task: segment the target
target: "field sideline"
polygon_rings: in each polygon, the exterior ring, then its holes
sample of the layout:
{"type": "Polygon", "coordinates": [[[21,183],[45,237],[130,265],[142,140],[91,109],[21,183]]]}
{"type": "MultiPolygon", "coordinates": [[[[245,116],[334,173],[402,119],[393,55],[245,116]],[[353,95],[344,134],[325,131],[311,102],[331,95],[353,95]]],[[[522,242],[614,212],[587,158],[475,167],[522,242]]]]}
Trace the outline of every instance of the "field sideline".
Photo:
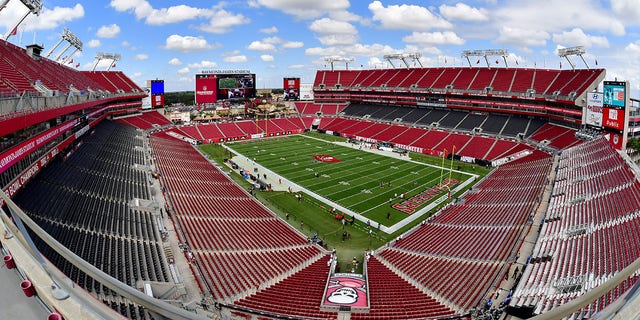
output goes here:
{"type": "MultiPolygon", "coordinates": [[[[386,155],[358,150],[359,146],[341,142],[331,142],[304,135],[297,135],[270,139],[246,141],[225,145],[239,155],[233,158],[236,163],[255,174],[256,167],[261,178],[265,173],[274,187],[293,186],[294,191],[301,189],[310,195],[333,207],[349,216],[354,215],[362,221],[372,220],[372,227],[380,223],[381,231],[392,233],[414,220],[446,200],[447,190],[442,190],[429,201],[418,207],[415,213],[409,214],[393,208],[392,204],[399,203],[439,184],[442,178],[450,177],[465,183],[452,190],[453,194],[472,183],[478,176],[474,174],[432,166],[387,152],[386,155]],[[340,162],[323,162],[321,155],[330,160],[340,162]],[[277,175],[277,180],[271,175],[277,175]]],[[[446,159],[445,168],[451,163],[446,159]]]]}

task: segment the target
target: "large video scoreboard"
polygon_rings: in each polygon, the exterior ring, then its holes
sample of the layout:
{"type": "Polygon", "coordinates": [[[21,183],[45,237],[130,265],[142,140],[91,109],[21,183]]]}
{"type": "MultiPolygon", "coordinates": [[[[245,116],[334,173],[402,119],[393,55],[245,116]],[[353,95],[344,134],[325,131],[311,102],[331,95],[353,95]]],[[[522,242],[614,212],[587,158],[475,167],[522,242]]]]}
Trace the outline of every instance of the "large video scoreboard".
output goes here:
{"type": "Polygon", "coordinates": [[[288,100],[295,101],[300,100],[300,78],[284,78],[283,81],[283,99],[286,101],[290,101],[288,100]]]}
{"type": "Polygon", "coordinates": [[[164,80],[155,79],[157,80],[147,80],[146,82],[145,93],[148,95],[142,99],[142,109],[147,109],[159,107],[164,107],[164,95],[165,91],[164,84],[164,80]]]}
{"type": "Polygon", "coordinates": [[[213,70],[209,71],[203,71],[195,76],[195,103],[199,104],[214,103],[220,100],[241,100],[249,98],[254,98],[256,93],[255,75],[246,70],[213,70]]]}
{"type": "Polygon", "coordinates": [[[607,133],[612,144],[619,150],[624,150],[626,146],[629,117],[628,99],[629,85],[628,81],[603,81],[602,107],[602,125],[607,133]]]}

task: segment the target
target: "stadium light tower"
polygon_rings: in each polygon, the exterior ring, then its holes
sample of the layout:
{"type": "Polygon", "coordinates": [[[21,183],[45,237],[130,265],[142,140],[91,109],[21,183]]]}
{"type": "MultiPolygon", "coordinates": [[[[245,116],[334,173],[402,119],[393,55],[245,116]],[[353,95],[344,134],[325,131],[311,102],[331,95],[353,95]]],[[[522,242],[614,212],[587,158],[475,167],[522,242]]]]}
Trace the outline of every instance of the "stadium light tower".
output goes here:
{"type": "Polygon", "coordinates": [[[76,49],[70,54],[66,56],[62,59],[61,63],[65,63],[68,57],[69,58],[78,51],[82,51],[83,44],[81,40],[73,33],[67,28],[64,28],[61,38],[48,52],[45,56],[47,59],[54,52],[63,41],[67,41],[67,45],[56,55],[54,60],[56,61],[72,46],[76,49]]]}
{"type": "Polygon", "coordinates": [[[345,62],[346,69],[348,70],[348,66],[349,62],[352,62],[356,60],[354,58],[338,57],[328,57],[324,59],[325,61],[330,63],[331,67],[331,71],[334,71],[334,62],[345,62]]]}
{"type": "Polygon", "coordinates": [[[119,54],[108,53],[98,52],[96,55],[96,59],[93,66],[91,71],[95,71],[96,68],[98,64],[101,60],[110,60],[112,61],[106,71],[109,71],[114,64],[121,59],[121,55],[119,54]]]}
{"type": "Polygon", "coordinates": [[[3,0],[0,4],[0,11],[2,10],[6,7],[10,0],[3,0]]]}
{"type": "Polygon", "coordinates": [[[383,55],[384,59],[388,61],[394,69],[395,68],[397,67],[393,64],[392,59],[399,60],[400,60],[405,64],[406,68],[410,68],[410,64],[407,61],[407,59],[411,59],[414,63],[416,62],[421,66],[419,67],[423,67],[419,59],[423,56],[422,55],[421,53],[416,52],[416,53],[393,54],[383,55]]]}
{"type": "Polygon", "coordinates": [[[562,58],[564,57],[568,62],[571,66],[574,71],[575,69],[575,65],[571,59],[568,57],[573,56],[578,56],[581,58],[587,69],[591,69],[590,68],[583,56],[586,52],[585,48],[582,46],[578,46],[574,47],[564,48],[558,49],[558,56],[562,58]]]}
{"type": "MultiPolygon", "coordinates": [[[[25,20],[30,13],[37,15],[39,15],[42,9],[42,2],[39,0],[20,0],[29,10],[20,18],[18,22],[13,25],[13,27],[9,28],[2,38],[6,41],[12,34],[15,29],[25,20]]],[[[8,1],[4,0],[1,5],[0,10],[7,6],[8,1]]]]}
{"type": "Polygon", "coordinates": [[[471,62],[469,57],[483,57],[489,69],[491,66],[489,62],[488,57],[493,56],[498,56],[502,57],[506,67],[508,67],[507,61],[508,51],[504,49],[491,49],[487,50],[466,50],[462,51],[461,56],[467,60],[471,68],[471,62]]]}

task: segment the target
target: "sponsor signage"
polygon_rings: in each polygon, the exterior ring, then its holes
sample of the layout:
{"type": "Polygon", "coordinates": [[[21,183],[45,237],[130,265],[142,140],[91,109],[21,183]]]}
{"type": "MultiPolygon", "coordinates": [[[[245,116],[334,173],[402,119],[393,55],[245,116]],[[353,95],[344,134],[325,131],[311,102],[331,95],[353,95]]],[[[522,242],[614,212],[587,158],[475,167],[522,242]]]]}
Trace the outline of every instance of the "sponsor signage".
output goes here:
{"type": "Polygon", "coordinates": [[[304,84],[300,84],[300,100],[308,101],[313,100],[314,100],[313,86],[314,85],[310,83],[306,83],[304,84]]]}
{"type": "Polygon", "coordinates": [[[217,76],[208,74],[197,74],[195,81],[195,103],[198,104],[213,103],[217,102],[217,76]]]}
{"type": "Polygon", "coordinates": [[[151,98],[151,103],[152,107],[163,107],[164,105],[164,95],[152,95],[151,98]]]}
{"type": "Polygon", "coordinates": [[[5,171],[14,164],[33,152],[59,136],[73,128],[77,124],[79,123],[79,119],[74,119],[42,133],[24,142],[4,153],[0,157],[0,173],[5,171]]]}
{"type": "Polygon", "coordinates": [[[237,69],[234,70],[202,70],[201,73],[204,74],[247,74],[251,72],[249,70],[237,69]]]}
{"type": "Polygon", "coordinates": [[[609,108],[604,107],[603,110],[603,126],[607,128],[613,129],[619,131],[623,131],[625,123],[625,109],[609,108]]]}
{"type": "Polygon", "coordinates": [[[603,123],[603,93],[587,93],[587,103],[585,113],[585,124],[597,127],[602,127],[603,123]]]}

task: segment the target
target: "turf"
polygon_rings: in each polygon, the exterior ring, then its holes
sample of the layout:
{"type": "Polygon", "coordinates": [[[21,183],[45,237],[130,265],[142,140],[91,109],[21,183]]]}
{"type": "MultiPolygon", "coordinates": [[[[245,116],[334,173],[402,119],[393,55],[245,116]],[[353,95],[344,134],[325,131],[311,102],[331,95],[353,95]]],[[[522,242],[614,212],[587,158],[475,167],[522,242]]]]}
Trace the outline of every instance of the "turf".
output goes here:
{"type": "MultiPolygon", "coordinates": [[[[440,183],[443,178],[449,177],[449,170],[389,157],[302,136],[290,136],[277,139],[255,140],[227,145],[242,155],[254,160],[261,165],[310,191],[334,202],[375,222],[379,222],[386,226],[391,226],[407,217],[407,213],[392,208],[393,204],[403,201],[440,183]],[[341,162],[324,162],[314,159],[315,155],[330,155],[341,162]],[[404,199],[399,195],[406,194],[404,199]]],[[[469,178],[469,175],[453,172],[450,177],[461,181],[469,178]]],[[[444,189],[441,194],[447,194],[444,189]]],[[[448,159],[445,164],[449,165],[448,159]]]]}
{"type": "MultiPolygon", "coordinates": [[[[374,222],[370,231],[366,224],[359,221],[344,226],[329,213],[327,205],[306,194],[301,203],[289,192],[254,192],[256,199],[264,204],[294,227],[310,238],[316,233],[329,250],[336,248],[342,272],[349,270],[352,258],[356,257],[361,261],[365,250],[378,248],[419,223],[421,218],[391,234],[378,231],[374,222]],[[344,230],[351,234],[351,239],[341,240],[344,230]],[[288,212],[290,218],[286,218],[288,212]]],[[[270,169],[277,172],[275,168],[296,176],[299,181],[307,181],[318,190],[333,190],[330,184],[322,188],[320,181],[328,179],[323,177],[316,178],[304,169],[305,174],[300,173],[300,168],[287,165],[280,157],[291,160],[298,152],[299,164],[303,163],[314,169],[333,170],[336,164],[348,165],[347,161],[359,161],[360,166],[346,166],[352,170],[363,170],[368,171],[367,166],[374,165],[372,161],[400,161],[393,159],[383,159],[369,158],[366,152],[349,148],[342,149],[325,141],[319,141],[297,136],[233,144],[234,149],[243,149],[250,156],[255,154],[257,160],[270,169]],[[334,156],[344,161],[337,163],[312,163],[311,150],[319,149],[311,146],[317,146],[333,150],[334,156]],[[293,157],[274,153],[276,147],[282,151],[293,150],[293,157]],[[265,150],[273,148],[271,151],[258,154],[257,150],[265,150]],[[341,155],[343,151],[352,157],[348,159],[341,155]],[[356,159],[366,157],[371,163],[356,159]]],[[[386,221],[386,210],[374,209],[370,206],[360,204],[368,217],[375,221],[380,221],[384,224],[393,224],[407,215],[399,212],[392,214],[390,221],[386,221]]],[[[210,158],[221,164],[231,155],[219,144],[199,145],[200,150],[210,158]]],[[[452,167],[476,174],[482,177],[488,173],[490,169],[455,161],[452,167]]],[[[441,158],[412,153],[411,158],[420,162],[437,165],[443,163],[441,158]]],[[[353,203],[359,202],[354,198],[370,198],[371,194],[363,194],[357,189],[351,189],[354,193],[351,197],[340,193],[340,197],[353,203]]],[[[322,134],[307,133],[303,136],[332,141],[345,141],[341,138],[322,134]]],[[[244,188],[250,187],[250,183],[233,170],[231,177],[244,188]]],[[[393,192],[393,188],[398,188],[404,184],[392,181],[392,188],[379,188],[379,183],[374,183],[374,190],[377,186],[380,192],[393,192]]],[[[385,165],[379,162],[378,170],[385,170],[385,165]]],[[[423,189],[429,186],[427,178],[422,178],[425,183],[423,189]]],[[[339,175],[333,172],[334,179],[344,179],[339,175]]],[[[434,209],[426,214],[424,218],[438,210],[434,209]]],[[[466,191],[462,190],[457,194],[453,194],[452,198],[466,191]]],[[[439,177],[441,169],[434,169],[439,177]]],[[[383,182],[390,179],[384,174],[383,182]]],[[[333,196],[338,200],[338,192],[333,196]]],[[[403,180],[399,173],[397,178],[403,180]]],[[[375,169],[372,174],[376,174],[375,169]]]]}

